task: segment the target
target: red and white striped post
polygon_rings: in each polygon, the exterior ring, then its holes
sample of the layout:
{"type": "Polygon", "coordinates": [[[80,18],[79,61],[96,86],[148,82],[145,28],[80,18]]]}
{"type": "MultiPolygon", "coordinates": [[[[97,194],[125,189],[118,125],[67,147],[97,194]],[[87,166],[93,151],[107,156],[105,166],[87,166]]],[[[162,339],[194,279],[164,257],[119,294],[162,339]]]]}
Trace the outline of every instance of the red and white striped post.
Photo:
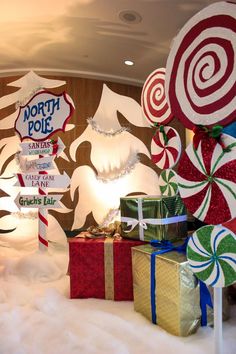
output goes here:
{"type": "MultiPolygon", "coordinates": [[[[44,251],[44,252],[48,250],[48,241],[47,237],[48,223],[48,210],[45,208],[39,208],[38,211],[38,218],[39,216],[38,223],[38,234],[39,246],[39,250],[44,251]]],[[[46,189],[40,187],[38,190],[40,195],[47,195],[47,193],[46,189]]],[[[47,172],[45,171],[39,171],[39,174],[47,174],[47,172]]],[[[44,157],[43,155],[39,155],[39,158],[43,158],[44,157]]]]}

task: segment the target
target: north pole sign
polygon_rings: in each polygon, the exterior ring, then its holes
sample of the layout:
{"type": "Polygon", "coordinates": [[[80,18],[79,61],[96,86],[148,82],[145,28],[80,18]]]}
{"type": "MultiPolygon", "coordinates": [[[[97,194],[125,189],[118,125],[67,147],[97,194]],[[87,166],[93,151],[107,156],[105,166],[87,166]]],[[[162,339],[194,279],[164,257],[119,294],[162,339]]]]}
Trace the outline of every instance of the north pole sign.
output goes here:
{"type": "Polygon", "coordinates": [[[15,128],[16,132],[20,135],[21,141],[26,138],[29,138],[35,141],[42,141],[46,139],[59,130],[64,131],[67,123],[73,112],[74,108],[71,100],[68,95],[64,91],[61,95],[57,95],[45,90],[39,92],[32,97],[28,103],[24,106],[20,106],[19,114],[15,122],[15,128]]]}

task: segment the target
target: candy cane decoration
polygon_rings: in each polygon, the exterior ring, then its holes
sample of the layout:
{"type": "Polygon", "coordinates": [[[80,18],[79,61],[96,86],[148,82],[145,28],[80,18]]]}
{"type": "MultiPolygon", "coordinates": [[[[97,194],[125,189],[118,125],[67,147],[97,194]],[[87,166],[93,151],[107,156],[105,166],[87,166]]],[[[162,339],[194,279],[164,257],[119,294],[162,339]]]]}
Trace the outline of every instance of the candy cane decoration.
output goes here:
{"type": "Polygon", "coordinates": [[[168,105],[165,94],[165,68],[160,68],[151,73],[148,77],[144,84],[141,96],[141,103],[143,114],[152,126],[156,123],[161,124],[166,124],[172,120],[173,116],[168,105]]]}
{"type": "MultiPolygon", "coordinates": [[[[38,211],[38,218],[39,216],[38,223],[38,231],[39,249],[42,251],[46,251],[48,248],[47,232],[48,226],[48,210],[45,208],[39,208],[38,211]]],[[[39,188],[38,190],[40,195],[47,195],[46,189],[42,188],[39,188]]],[[[47,172],[45,171],[40,171],[39,174],[47,174],[47,172]]],[[[39,155],[39,158],[43,158],[43,155],[39,155]]]]}
{"type": "Polygon", "coordinates": [[[217,124],[226,125],[233,121],[236,115],[236,83],[235,79],[236,75],[236,34],[235,30],[236,26],[236,4],[232,2],[217,2],[205,8],[190,19],[177,35],[174,41],[167,60],[165,86],[168,103],[173,114],[189,129],[193,129],[195,125],[213,126],[217,124]]]}

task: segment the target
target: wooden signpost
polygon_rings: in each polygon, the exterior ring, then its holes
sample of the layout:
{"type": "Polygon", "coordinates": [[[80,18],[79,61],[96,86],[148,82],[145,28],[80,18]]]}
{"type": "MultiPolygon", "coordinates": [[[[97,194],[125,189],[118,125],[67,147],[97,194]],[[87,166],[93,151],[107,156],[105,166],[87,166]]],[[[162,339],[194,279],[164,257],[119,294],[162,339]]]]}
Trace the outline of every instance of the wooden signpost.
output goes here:
{"type": "Polygon", "coordinates": [[[47,219],[48,209],[61,207],[60,200],[63,195],[47,195],[47,188],[67,188],[70,183],[70,178],[65,172],[61,175],[51,175],[46,172],[55,168],[53,161],[56,156],[59,156],[65,146],[59,137],[55,142],[47,139],[58,131],[64,131],[66,125],[74,110],[71,98],[65,92],[60,95],[56,95],[48,91],[40,91],[32,97],[26,105],[20,107],[19,113],[15,123],[15,130],[20,136],[22,142],[25,139],[32,139],[29,141],[20,143],[22,156],[33,156],[38,155],[39,159],[27,160],[24,165],[24,173],[16,173],[18,180],[14,186],[29,187],[37,187],[39,195],[24,195],[18,194],[15,201],[18,208],[38,208],[39,223],[38,228],[39,249],[43,251],[47,250],[48,246],[47,235],[48,221],[47,219]]]}

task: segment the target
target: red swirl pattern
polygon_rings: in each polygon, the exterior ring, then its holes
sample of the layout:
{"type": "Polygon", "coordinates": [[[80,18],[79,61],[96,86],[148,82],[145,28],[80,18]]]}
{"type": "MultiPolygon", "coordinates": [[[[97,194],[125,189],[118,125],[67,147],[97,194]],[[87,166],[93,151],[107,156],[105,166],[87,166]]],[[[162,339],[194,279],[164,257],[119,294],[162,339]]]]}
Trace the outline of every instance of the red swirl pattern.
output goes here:
{"type": "Polygon", "coordinates": [[[165,90],[165,68],[160,68],[151,73],[148,77],[144,84],[141,96],[141,104],[143,113],[147,120],[153,125],[155,123],[166,124],[172,120],[173,116],[171,112],[166,99],[165,90]]]}
{"type": "Polygon", "coordinates": [[[211,127],[216,124],[226,125],[235,119],[236,111],[236,68],[235,59],[236,25],[236,4],[228,2],[219,2],[205,8],[189,20],[176,37],[167,60],[166,77],[166,88],[167,100],[174,115],[188,128],[193,129],[195,125],[203,125],[211,127]]]}
{"type": "Polygon", "coordinates": [[[151,146],[151,154],[152,162],[156,164],[160,169],[167,169],[171,168],[175,166],[179,159],[181,152],[181,141],[177,131],[173,128],[165,125],[164,129],[168,140],[167,145],[164,140],[163,135],[159,130],[152,139],[151,146]]]}
{"type": "Polygon", "coordinates": [[[177,179],[179,191],[183,202],[188,210],[198,219],[206,223],[216,225],[228,221],[236,216],[236,173],[235,175],[236,163],[235,155],[236,149],[236,139],[228,138],[226,146],[230,147],[230,151],[224,152],[220,144],[213,138],[202,139],[196,151],[192,143],[191,143],[183,154],[179,162],[177,179]]]}

